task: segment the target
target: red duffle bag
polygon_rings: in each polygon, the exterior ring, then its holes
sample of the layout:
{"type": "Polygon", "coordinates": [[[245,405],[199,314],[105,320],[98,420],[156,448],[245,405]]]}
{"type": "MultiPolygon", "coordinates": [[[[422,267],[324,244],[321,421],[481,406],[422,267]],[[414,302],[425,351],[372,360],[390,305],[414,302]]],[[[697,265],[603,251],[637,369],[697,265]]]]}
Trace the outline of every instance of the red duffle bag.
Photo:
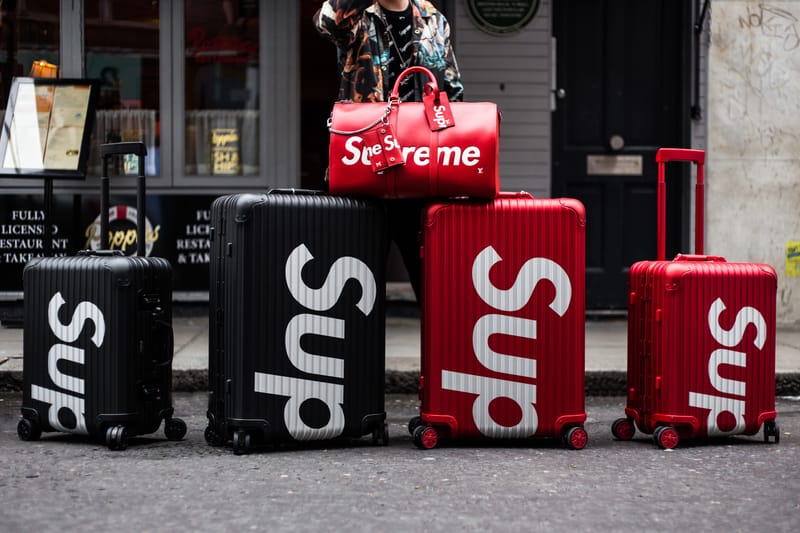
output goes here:
{"type": "Polygon", "coordinates": [[[500,118],[496,104],[488,102],[449,102],[445,92],[440,92],[433,75],[427,68],[414,66],[403,71],[397,80],[387,103],[336,103],[329,120],[330,135],[328,180],[330,193],[336,195],[363,195],[388,198],[405,198],[463,196],[492,198],[498,195],[499,124],[500,118]],[[424,85],[423,102],[399,102],[398,91],[403,77],[415,72],[425,73],[431,80],[424,85]]]}

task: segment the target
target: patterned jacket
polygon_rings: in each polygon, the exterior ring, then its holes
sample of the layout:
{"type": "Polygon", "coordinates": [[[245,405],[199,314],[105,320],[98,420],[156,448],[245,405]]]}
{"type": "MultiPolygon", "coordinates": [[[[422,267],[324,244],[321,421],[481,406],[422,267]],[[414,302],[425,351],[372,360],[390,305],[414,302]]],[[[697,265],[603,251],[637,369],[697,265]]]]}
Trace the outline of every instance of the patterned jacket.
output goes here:
{"type": "MultiPolygon", "coordinates": [[[[391,42],[386,29],[380,6],[375,0],[326,0],[314,17],[314,24],[321,35],[329,37],[337,45],[339,66],[341,77],[338,99],[342,101],[367,102],[378,102],[386,100],[392,88],[387,79],[387,63],[389,59],[391,42]]],[[[446,91],[451,102],[462,100],[463,90],[460,75],[450,40],[450,27],[444,16],[427,0],[411,0],[414,19],[414,27],[411,64],[423,66],[431,70],[436,77],[440,89],[446,91]]]]}

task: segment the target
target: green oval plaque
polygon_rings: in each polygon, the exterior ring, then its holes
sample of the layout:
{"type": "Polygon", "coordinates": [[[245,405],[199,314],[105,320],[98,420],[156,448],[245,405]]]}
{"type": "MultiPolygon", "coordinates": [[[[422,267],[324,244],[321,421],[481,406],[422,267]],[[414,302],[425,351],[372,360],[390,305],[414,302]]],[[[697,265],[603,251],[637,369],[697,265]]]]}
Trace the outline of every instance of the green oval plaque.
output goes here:
{"type": "Polygon", "coordinates": [[[515,32],[521,30],[533,19],[537,12],[540,4],[540,0],[467,0],[468,11],[473,20],[480,29],[493,34],[502,34],[515,32]]]}

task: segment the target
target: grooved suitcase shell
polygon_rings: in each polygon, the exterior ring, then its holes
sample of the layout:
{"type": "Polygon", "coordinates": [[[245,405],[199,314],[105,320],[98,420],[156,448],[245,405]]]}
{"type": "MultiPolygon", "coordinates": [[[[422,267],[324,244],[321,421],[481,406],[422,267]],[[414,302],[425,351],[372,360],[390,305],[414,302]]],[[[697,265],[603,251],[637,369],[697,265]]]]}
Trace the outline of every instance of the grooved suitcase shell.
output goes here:
{"type": "Polygon", "coordinates": [[[154,433],[162,420],[172,414],[171,390],[173,341],[172,332],[172,272],[170,264],[163,258],[141,258],[133,256],[78,256],[34,259],[26,265],[23,275],[24,299],[24,324],[23,413],[38,419],[44,431],[64,430],[103,438],[105,426],[123,423],[129,435],[154,433]],[[51,409],[48,404],[33,397],[31,389],[35,386],[52,400],[55,396],[72,407],[72,414],[51,409]],[[82,405],[86,431],[81,431],[75,413],[82,405]]]}
{"type": "Polygon", "coordinates": [[[684,437],[699,437],[729,434],[756,434],[764,421],[775,419],[775,329],[777,277],[773,268],[766,264],[676,260],[672,261],[644,261],[632,265],[630,277],[628,348],[628,397],[626,413],[632,417],[641,431],[651,434],[658,425],[675,425],[684,437]],[[735,411],[743,414],[737,426],[735,411]],[[708,416],[714,410],[720,410],[719,416],[708,416]]]}
{"type": "Polygon", "coordinates": [[[342,436],[359,437],[384,425],[385,282],[385,256],[387,248],[384,211],[377,204],[364,200],[323,195],[276,192],[268,194],[238,194],[218,198],[212,205],[212,237],[209,357],[209,421],[218,435],[228,439],[237,428],[250,432],[255,438],[270,441],[317,440],[342,436]],[[303,402],[298,397],[341,393],[341,412],[345,420],[341,431],[335,428],[332,410],[324,402],[314,399],[303,402]],[[273,393],[282,387],[290,387],[281,394],[262,392],[268,386],[273,393]]]}
{"type": "Polygon", "coordinates": [[[553,437],[567,427],[581,425],[586,417],[584,408],[585,218],[583,205],[575,199],[538,199],[522,194],[502,196],[492,202],[460,201],[429,207],[423,232],[423,280],[421,416],[424,422],[444,428],[448,437],[553,437]],[[532,409],[523,413],[519,406],[507,398],[514,395],[531,401],[532,409]],[[477,385],[499,398],[487,403],[473,390],[477,385]]]}

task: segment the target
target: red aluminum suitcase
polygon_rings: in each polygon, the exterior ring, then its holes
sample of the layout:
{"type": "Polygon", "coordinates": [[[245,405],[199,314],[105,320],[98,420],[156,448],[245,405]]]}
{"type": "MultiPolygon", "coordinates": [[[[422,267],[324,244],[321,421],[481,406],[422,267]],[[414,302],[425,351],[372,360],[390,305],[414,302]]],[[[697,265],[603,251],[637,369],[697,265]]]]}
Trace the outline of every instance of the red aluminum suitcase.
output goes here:
{"type": "Polygon", "coordinates": [[[763,424],[765,441],[772,437],[779,442],[775,405],[775,326],[777,279],[774,269],[766,264],[726,262],[722,257],[703,255],[703,170],[705,154],[700,150],[662,148],[657,152],[658,174],[657,205],[657,260],[636,262],[630,269],[628,320],[628,391],[626,417],[613,422],[612,433],[620,440],[632,440],[636,429],[653,436],[655,443],[665,449],[675,447],[681,439],[757,433],[763,424]],[[673,261],[665,261],[665,164],[670,161],[693,162],[697,167],[695,239],[695,255],[678,255],[673,261]]]}
{"type": "Polygon", "coordinates": [[[573,199],[536,199],[526,193],[503,193],[493,201],[459,200],[431,205],[424,216],[421,251],[423,260],[421,412],[408,423],[417,447],[433,448],[442,439],[562,437],[570,448],[581,449],[586,445],[584,395],[585,279],[585,217],[583,204],[573,199]]]}

